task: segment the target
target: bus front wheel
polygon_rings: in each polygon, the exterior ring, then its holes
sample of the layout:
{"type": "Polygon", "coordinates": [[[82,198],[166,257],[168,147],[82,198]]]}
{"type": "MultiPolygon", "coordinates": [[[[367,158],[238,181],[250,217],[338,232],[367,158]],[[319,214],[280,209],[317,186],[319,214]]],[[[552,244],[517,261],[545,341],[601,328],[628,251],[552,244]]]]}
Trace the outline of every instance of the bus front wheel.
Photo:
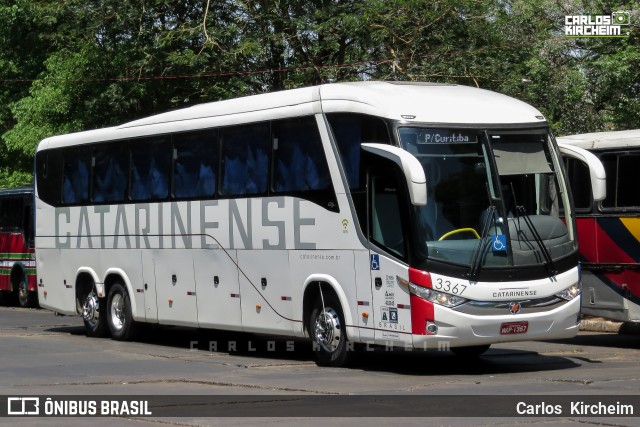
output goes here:
{"type": "Polygon", "coordinates": [[[322,298],[318,297],[315,303],[309,319],[309,330],[313,343],[313,349],[318,365],[338,367],[346,364],[349,358],[348,342],[344,317],[340,303],[334,295],[326,293],[324,297],[324,307],[322,298]]]}
{"type": "Polygon", "coordinates": [[[124,341],[130,340],[134,337],[136,330],[136,324],[133,319],[131,310],[130,297],[121,283],[114,283],[109,290],[107,305],[107,314],[108,326],[112,336],[115,340],[124,341]]]}

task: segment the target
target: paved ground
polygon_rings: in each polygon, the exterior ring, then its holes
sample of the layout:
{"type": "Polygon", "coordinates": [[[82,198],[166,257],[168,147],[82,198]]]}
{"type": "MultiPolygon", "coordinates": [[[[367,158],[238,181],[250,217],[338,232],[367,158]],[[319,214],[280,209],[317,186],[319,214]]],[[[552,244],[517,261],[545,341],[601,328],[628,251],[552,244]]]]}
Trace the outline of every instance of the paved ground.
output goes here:
{"type": "MultiPolygon", "coordinates": [[[[164,328],[149,330],[133,343],[85,337],[80,318],[55,316],[48,311],[1,307],[0,317],[0,395],[156,395],[289,396],[293,395],[322,396],[345,396],[393,397],[397,403],[426,395],[542,395],[576,396],[640,395],[640,336],[582,331],[575,339],[550,342],[529,342],[495,345],[480,360],[464,361],[447,352],[390,352],[382,350],[361,353],[352,367],[339,369],[316,367],[308,342],[239,333],[226,333],[183,328],[164,328]]],[[[436,419],[396,418],[391,420],[363,418],[210,418],[194,416],[178,418],[149,418],[1,419],[0,424],[11,421],[11,425],[84,425],[89,421],[96,426],[117,424],[126,425],[172,424],[183,425],[252,425],[256,424],[319,425],[333,424],[374,425],[391,422],[395,425],[599,425],[634,426],[640,424],[637,418],[585,418],[567,417],[550,419],[528,418],[440,418],[436,419]]],[[[242,404],[232,407],[242,416],[242,404]]],[[[370,412],[375,412],[380,407],[370,406],[370,412]]]]}

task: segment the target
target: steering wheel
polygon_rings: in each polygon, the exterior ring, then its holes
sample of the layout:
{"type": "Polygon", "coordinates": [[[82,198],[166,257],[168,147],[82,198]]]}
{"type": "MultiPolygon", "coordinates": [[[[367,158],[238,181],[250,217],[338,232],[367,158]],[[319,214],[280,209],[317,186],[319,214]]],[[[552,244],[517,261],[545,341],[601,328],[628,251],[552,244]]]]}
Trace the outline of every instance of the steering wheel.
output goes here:
{"type": "Polygon", "coordinates": [[[466,232],[473,233],[476,238],[476,239],[480,239],[480,236],[475,229],[471,228],[458,228],[460,229],[455,229],[446,233],[439,238],[438,241],[441,241],[453,235],[466,232]]]}

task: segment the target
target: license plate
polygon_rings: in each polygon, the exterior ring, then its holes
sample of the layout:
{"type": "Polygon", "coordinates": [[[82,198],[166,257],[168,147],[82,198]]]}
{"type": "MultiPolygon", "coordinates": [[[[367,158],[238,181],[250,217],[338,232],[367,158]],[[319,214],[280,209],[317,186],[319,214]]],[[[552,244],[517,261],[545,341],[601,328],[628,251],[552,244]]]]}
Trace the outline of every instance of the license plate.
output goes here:
{"type": "Polygon", "coordinates": [[[500,328],[500,335],[517,334],[522,334],[527,332],[528,328],[528,321],[523,321],[521,322],[515,322],[503,323],[500,328]]]}

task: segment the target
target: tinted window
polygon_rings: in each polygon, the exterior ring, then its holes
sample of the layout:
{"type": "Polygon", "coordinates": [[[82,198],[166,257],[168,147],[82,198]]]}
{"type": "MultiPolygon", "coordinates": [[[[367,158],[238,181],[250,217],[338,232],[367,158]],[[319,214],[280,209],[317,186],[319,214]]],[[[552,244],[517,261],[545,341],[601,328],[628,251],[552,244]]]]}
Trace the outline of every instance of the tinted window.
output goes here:
{"type": "Polygon", "coordinates": [[[77,149],[67,151],[64,155],[63,180],[62,203],[69,204],[83,203],[89,201],[89,190],[91,163],[91,157],[89,149],[77,149]]]}
{"type": "Polygon", "coordinates": [[[270,147],[269,124],[257,124],[223,129],[221,132],[222,180],[220,188],[220,194],[229,196],[251,194],[261,194],[267,191],[268,166],[269,162],[268,154],[270,147]]]}
{"type": "Polygon", "coordinates": [[[637,187],[637,169],[640,164],[640,156],[628,154],[629,155],[620,155],[618,159],[617,188],[617,207],[640,207],[640,193],[637,187]]]}
{"type": "Polygon", "coordinates": [[[0,199],[0,229],[7,230],[18,230],[22,228],[23,216],[23,197],[7,197],[0,199]]]}
{"type": "Polygon", "coordinates": [[[39,198],[49,204],[54,205],[59,205],[61,200],[62,180],[63,163],[61,150],[47,150],[36,153],[36,179],[38,194],[39,198]]]}
{"type": "Polygon", "coordinates": [[[103,144],[96,146],[93,156],[93,173],[92,200],[95,202],[121,202],[125,200],[127,186],[128,166],[128,154],[122,143],[117,145],[111,144],[103,144]]]}
{"type": "Polygon", "coordinates": [[[211,197],[215,195],[218,169],[218,146],[214,131],[209,130],[200,132],[191,132],[174,136],[174,173],[173,196],[177,198],[198,197],[211,197]]]}
{"type": "Polygon", "coordinates": [[[310,118],[282,121],[274,124],[273,136],[274,140],[273,192],[297,192],[311,190],[324,190],[329,188],[331,183],[325,155],[316,124],[314,118],[310,118]]]}
{"type": "Polygon", "coordinates": [[[564,159],[569,182],[573,196],[575,208],[578,209],[591,209],[592,199],[590,181],[590,175],[588,167],[585,163],[579,160],[565,157],[564,159]]]}
{"type": "Polygon", "coordinates": [[[385,123],[381,119],[364,115],[354,114],[333,113],[327,115],[339,152],[346,177],[350,188],[353,189],[360,187],[360,161],[361,143],[365,142],[390,144],[389,134],[385,123]]]}
{"type": "Polygon", "coordinates": [[[171,161],[171,147],[169,137],[159,137],[132,141],[131,150],[130,199],[136,201],[164,199],[168,198],[169,190],[170,169],[171,161]]]}
{"type": "Polygon", "coordinates": [[[612,153],[602,155],[601,160],[605,168],[606,176],[607,193],[605,199],[602,203],[602,207],[611,209],[622,208],[640,208],[640,192],[637,191],[636,179],[637,173],[636,169],[640,163],[640,155],[625,153],[612,153]]]}
{"type": "Polygon", "coordinates": [[[370,234],[373,241],[390,252],[402,257],[406,255],[402,220],[400,194],[398,180],[391,170],[374,172],[371,176],[371,229],[370,234]]]}

